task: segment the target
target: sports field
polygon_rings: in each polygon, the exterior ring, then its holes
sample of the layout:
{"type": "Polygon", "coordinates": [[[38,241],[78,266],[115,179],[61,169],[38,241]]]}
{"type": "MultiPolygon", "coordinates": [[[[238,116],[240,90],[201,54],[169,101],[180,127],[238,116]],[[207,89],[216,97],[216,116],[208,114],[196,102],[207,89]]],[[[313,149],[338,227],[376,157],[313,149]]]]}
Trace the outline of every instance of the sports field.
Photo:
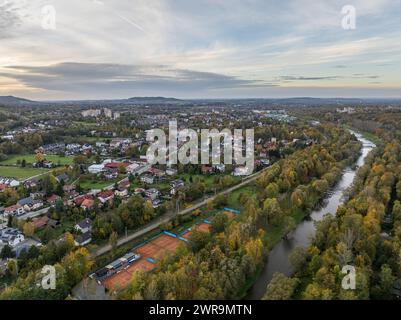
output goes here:
{"type": "Polygon", "coordinates": [[[104,287],[110,290],[117,290],[125,288],[129,283],[132,279],[134,273],[139,270],[151,271],[155,268],[155,264],[152,263],[146,259],[147,258],[142,257],[129,266],[128,268],[120,270],[119,272],[105,279],[102,283],[104,287]]]}
{"type": "Polygon", "coordinates": [[[202,222],[198,224],[191,228],[192,229],[188,231],[183,234],[182,237],[186,239],[189,239],[191,233],[195,230],[203,232],[209,232],[211,227],[210,223],[202,222]]]}
{"type": "Polygon", "coordinates": [[[167,253],[171,253],[174,254],[179,246],[183,241],[177,238],[170,236],[166,234],[161,234],[161,235],[139,247],[134,251],[143,256],[148,257],[157,260],[167,253]]]}

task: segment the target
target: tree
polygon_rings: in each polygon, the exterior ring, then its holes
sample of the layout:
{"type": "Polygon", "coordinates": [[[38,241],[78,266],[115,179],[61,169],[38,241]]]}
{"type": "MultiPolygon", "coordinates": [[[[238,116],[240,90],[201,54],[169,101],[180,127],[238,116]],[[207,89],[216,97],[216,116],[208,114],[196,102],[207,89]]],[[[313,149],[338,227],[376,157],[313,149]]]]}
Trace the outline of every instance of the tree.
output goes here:
{"type": "Polygon", "coordinates": [[[401,199],[401,179],[396,185],[396,189],[397,197],[400,201],[401,199]]]}
{"type": "Polygon", "coordinates": [[[126,173],[126,169],[124,165],[122,164],[121,164],[118,166],[118,170],[119,174],[124,174],[126,173]]]}
{"type": "Polygon", "coordinates": [[[199,231],[195,229],[196,230],[192,230],[189,236],[189,241],[191,249],[195,252],[197,252],[206,246],[210,239],[210,234],[209,232],[205,232],[199,231]]]}
{"type": "Polygon", "coordinates": [[[11,258],[15,257],[15,254],[11,247],[7,244],[2,249],[0,253],[0,258],[3,259],[11,258]]]}
{"type": "Polygon", "coordinates": [[[267,288],[266,293],[262,300],[287,300],[291,299],[297,286],[300,281],[296,278],[287,278],[284,274],[276,272],[278,273],[274,273],[273,277],[267,288]]]}
{"type": "Polygon", "coordinates": [[[35,231],[35,227],[33,223],[34,222],[26,222],[23,226],[23,232],[26,237],[31,237],[33,236],[35,231]]]}
{"type": "Polygon", "coordinates": [[[35,159],[37,163],[39,163],[43,162],[45,158],[44,157],[43,153],[38,153],[35,155],[35,159]]]}
{"type": "Polygon", "coordinates": [[[143,213],[144,211],[144,221],[147,222],[153,219],[155,215],[155,213],[152,202],[150,201],[146,201],[144,204],[143,213]]]}
{"type": "Polygon", "coordinates": [[[385,264],[381,266],[381,267],[379,275],[379,279],[378,284],[374,286],[372,294],[375,298],[380,299],[390,299],[391,297],[391,290],[393,287],[396,277],[392,275],[392,269],[386,264],[385,264]]]}
{"type": "Polygon", "coordinates": [[[264,201],[263,206],[263,214],[265,215],[267,224],[277,224],[281,222],[282,214],[283,213],[277,200],[278,199],[271,199],[269,198],[264,201]]]}
{"type": "Polygon", "coordinates": [[[212,218],[211,223],[211,229],[212,233],[218,233],[223,232],[228,221],[228,218],[226,214],[222,213],[218,213],[212,218]]]}
{"type": "Polygon", "coordinates": [[[302,274],[302,271],[306,265],[307,261],[308,255],[307,249],[303,247],[296,247],[292,252],[289,257],[289,260],[291,264],[295,271],[302,274]]]}
{"type": "Polygon", "coordinates": [[[109,239],[109,245],[110,245],[112,249],[111,248],[112,252],[113,256],[114,256],[116,248],[117,248],[118,240],[118,236],[117,232],[113,231],[110,236],[109,239]]]}
{"type": "Polygon", "coordinates": [[[266,187],[265,191],[266,195],[266,198],[276,198],[279,194],[279,186],[275,183],[271,183],[266,187]]]}

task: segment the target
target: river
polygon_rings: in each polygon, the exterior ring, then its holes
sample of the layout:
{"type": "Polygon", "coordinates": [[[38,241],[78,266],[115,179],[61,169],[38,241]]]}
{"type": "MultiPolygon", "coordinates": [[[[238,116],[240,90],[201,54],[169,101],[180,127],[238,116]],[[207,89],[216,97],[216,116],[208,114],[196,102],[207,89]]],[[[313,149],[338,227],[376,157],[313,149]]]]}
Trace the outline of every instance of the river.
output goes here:
{"type": "Polygon", "coordinates": [[[331,191],[328,196],[323,202],[322,206],[312,212],[308,218],[299,224],[288,239],[283,239],[277,244],[273,248],[269,254],[267,262],[258,279],[249,291],[245,299],[248,300],[259,300],[264,296],[267,286],[275,272],[280,272],[290,277],[293,271],[289,261],[289,257],[292,251],[297,247],[308,247],[311,243],[311,241],[315,234],[315,222],[321,220],[328,213],[335,214],[338,208],[343,202],[343,193],[352,183],[356,174],[357,168],[363,165],[368,154],[375,146],[372,142],[364,138],[360,134],[353,132],[358,139],[363,143],[361,154],[356,163],[357,167],[355,170],[350,167],[345,169],[341,179],[331,191]]]}

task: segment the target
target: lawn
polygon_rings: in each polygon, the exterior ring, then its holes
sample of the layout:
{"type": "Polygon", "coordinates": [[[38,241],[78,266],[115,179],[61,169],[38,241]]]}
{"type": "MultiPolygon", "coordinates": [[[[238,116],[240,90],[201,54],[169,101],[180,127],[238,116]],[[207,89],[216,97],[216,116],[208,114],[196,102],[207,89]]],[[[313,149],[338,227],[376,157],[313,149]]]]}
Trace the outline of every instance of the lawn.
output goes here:
{"type": "MultiPolygon", "coordinates": [[[[192,176],[193,183],[194,182],[199,180],[203,182],[204,182],[207,188],[211,188],[215,186],[215,181],[217,178],[226,176],[228,174],[221,174],[205,175],[199,174],[195,175],[187,174],[181,174],[179,177],[187,183],[190,183],[190,176],[192,176]]],[[[233,177],[235,181],[239,181],[242,179],[239,177],[233,177]]]]}
{"type": "MultiPolygon", "coordinates": [[[[16,155],[12,156],[6,160],[0,162],[0,165],[8,165],[12,166],[17,165],[18,160],[20,163],[24,158],[27,163],[27,166],[31,164],[36,162],[35,155],[33,154],[28,154],[24,155],[16,155]]],[[[65,156],[51,155],[47,155],[45,156],[46,160],[52,161],[55,165],[67,165],[72,164],[73,160],[73,157],[65,156]]]]}
{"type": "Polygon", "coordinates": [[[43,169],[31,168],[25,167],[25,168],[9,166],[0,166],[0,177],[13,178],[18,180],[22,180],[44,173],[48,172],[50,170],[43,169]]]}
{"type": "Polygon", "coordinates": [[[119,178],[105,181],[97,180],[79,180],[79,185],[84,189],[92,190],[91,189],[101,190],[111,185],[115,185],[114,184],[122,179],[120,176],[119,178]]]}
{"type": "Polygon", "coordinates": [[[232,192],[228,195],[228,202],[227,206],[229,207],[239,209],[237,208],[243,209],[241,204],[239,201],[239,197],[242,192],[245,195],[250,198],[256,194],[255,187],[251,185],[248,185],[236,190],[232,192]]]}

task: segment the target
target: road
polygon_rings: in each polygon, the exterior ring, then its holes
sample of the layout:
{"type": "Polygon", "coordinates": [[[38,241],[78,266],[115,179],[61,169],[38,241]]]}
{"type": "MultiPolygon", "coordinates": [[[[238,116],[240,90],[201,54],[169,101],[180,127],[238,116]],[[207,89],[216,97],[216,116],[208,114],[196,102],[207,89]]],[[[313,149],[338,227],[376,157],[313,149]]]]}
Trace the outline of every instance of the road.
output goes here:
{"type": "MultiPolygon", "coordinates": [[[[117,246],[120,246],[137,238],[142,236],[151,231],[156,229],[162,225],[170,221],[177,215],[184,215],[190,213],[190,212],[206,205],[210,201],[214,199],[218,196],[228,194],[232,192],[245,186],[254,181],[265,171],[270,167],[268,167],[260,171],[243,179],[244,180],[240,183],[223,191],[222,191],[215,195],[202,200],[191,207],[180,211],[179,213],[173,212],[167,212],[162,216],[154,220],[150,223],[131,234],[126,237],[120,238],[117,243],[117,246]]],[[[106,253],[112,249],[110,245],[106,245],[97,249],[95,253],[95,257],[101,256],[106,253]]]]}
{"type": "Polygon", "coordinates": [[[47,207],[36,211],[30,212],[27,213],[18,217],[17,218],[17,219],[22,220],[26,220],[28,219],[37,217],[45,214],[49,211],[51,207],[47,207]]]}

